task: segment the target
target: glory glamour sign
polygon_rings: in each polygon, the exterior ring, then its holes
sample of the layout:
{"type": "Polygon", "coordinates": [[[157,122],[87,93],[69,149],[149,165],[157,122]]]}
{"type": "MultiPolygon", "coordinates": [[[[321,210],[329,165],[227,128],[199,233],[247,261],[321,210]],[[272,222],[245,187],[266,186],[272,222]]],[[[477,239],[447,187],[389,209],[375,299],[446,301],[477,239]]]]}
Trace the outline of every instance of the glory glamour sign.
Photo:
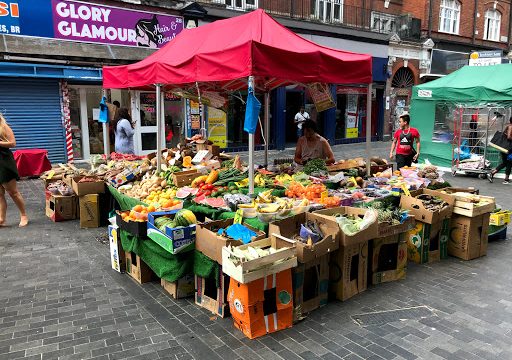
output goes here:
{"type": "Polygon", "coordinates": [[[11,35],[45,37],[66,40],[141,47],[160,48],[179,34],[183,29],[183,17],[160,14],[69,0],[18,0],[19,10],[16,25],[19,25],[16,32],[10,31],[1,31],[12,28],[12,20],[9,20],[9,26],[2,27],[3,23],[8,20],[0,17],[0,32],[11,35]]]}

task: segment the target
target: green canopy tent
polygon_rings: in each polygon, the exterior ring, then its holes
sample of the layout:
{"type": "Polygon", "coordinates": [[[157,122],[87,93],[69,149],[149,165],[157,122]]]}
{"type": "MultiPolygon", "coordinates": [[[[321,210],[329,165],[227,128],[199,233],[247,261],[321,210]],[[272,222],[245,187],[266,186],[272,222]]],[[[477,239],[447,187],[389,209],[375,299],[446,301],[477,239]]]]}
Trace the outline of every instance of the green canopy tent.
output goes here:
{"type": "Polygon", "coordinates": [[[411,125],[417,128],[421,135],[421,159],[427,159],[434,164],[441,166],[451,166],[452,150],[451,140],[448,135],[453,130],[454,114],[452,110],[456,107],[474,107],[489,108],[498,106],[503,107],[512,107],[512,63],[491,66],[482,67],[476,66],[466,66],[442,78],[420,85],[413,87],[413,92],[410,112],[411,116],[411,125]],[[441,132],[445,136],[438,136],[441,132]]]}

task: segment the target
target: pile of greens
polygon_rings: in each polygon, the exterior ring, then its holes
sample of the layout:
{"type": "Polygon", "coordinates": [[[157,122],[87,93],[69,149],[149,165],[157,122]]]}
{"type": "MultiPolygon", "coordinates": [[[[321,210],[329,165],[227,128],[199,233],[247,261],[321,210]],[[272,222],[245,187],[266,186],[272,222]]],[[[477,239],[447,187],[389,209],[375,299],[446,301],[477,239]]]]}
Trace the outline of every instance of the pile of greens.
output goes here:
{"type": "Polygon", "coordinates": [[[304,173],[308,174],[309,175],[316,173],[323,173],[328,172],[328,171],[325,160],[321,159],[313,159],[308,161],[304,167],[304,173]]]}

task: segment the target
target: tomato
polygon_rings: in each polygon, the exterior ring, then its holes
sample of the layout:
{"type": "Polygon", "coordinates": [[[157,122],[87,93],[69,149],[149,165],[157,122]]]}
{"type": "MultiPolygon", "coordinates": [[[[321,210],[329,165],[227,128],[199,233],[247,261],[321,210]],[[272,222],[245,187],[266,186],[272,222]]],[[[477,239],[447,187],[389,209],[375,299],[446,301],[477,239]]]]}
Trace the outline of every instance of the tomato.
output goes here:
{"type": "Polygon", "coordinates": [[[213,184],[206,184],[206,189],[211,191],[211,190],[215,189],[214,188],[213,184]]]}
{"type": "Polygon", "coordinates": [[[203,182],[199,183],[199,188],[202,188],[205,184],[206,183],[203,182]]]}
{"type": "Polygon", "coordinates": [[[197,192],[199,193],[196,194],[196,197],[199,197],[203,195],[205,193],[201,190],[197,192]]]}
{"type": "Polygon", "coordinates": [[[212,193],[212,191],[208,190],[207,189],[204,193],[205,196],[210,196],[212,193]]]}

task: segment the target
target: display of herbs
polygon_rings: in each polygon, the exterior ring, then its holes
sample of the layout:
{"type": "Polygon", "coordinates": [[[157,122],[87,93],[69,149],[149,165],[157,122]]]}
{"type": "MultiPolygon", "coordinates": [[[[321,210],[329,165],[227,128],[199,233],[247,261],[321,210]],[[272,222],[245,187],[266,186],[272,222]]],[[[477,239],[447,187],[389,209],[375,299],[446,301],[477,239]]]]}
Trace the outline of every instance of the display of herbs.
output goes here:
{"type": "Polygon", "coordinates": [[[451,187],[451,184],[445,181],[446,182],[434,182],[429,185],[428,185],[427,189],[434,190],[442,189],[447,187],[451,187]]]}
{"type": "Polygon", "coordinates": [[[328,171],[325,160],[321,159],[313,159],[308,161],[304,167],[304,173],[308,174],[309,175],[315,173],[323,173],[328,172],[328,171]]]}
{"type": "Polygon", "coordinates": [[[437,197],[425,194],[422,194],[416,197],[423,202],[423,205],[427,210],[432,211],[439,211],[445,207],[448,206],[448,203],[437,197]]]}

